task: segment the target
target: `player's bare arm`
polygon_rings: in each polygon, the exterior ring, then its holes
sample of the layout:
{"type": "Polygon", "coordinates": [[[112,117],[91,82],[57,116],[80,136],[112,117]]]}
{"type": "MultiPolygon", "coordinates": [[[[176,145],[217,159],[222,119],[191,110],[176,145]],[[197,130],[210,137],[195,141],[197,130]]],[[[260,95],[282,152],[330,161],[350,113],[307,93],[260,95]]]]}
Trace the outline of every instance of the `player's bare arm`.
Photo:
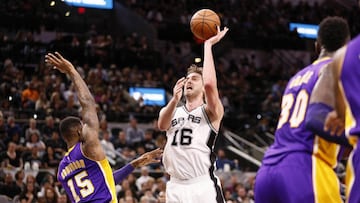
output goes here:
{"type": "Polygon", "coordinates": [[[81,110],[83,124],[82,133],[82,139],[83,143],[82,147],[83,149],[83,153],[90,158],[96,160],[103,160],[105,157],[105,155],[99,141],[98,136],[99,123],[98,118],[96,111],[96,104],[94,99],[91,93],[86,84],[81,77],[74,67],[70,62],[57,52],[53,53],[55,54],[50,53],[45,56],[46,62],[51,64],[55,68],[62,72],[67,74],[71,79],[75,86],[78,98],[82,108],[82,112],[81,110]]]}
{"type": "Polygon", "coordinates": [[[310,99],[310,105],[326,105],[333,110],[328,113],[325,119],[324,124],[324,132],[330,132],[331,135],[336,135],[340,136],[344,131],[344,110],[345,108],[341,93],[340,88],[337,81],[338,79],[339,65],[342,63],[340,59],[336,53],[331,63],[324,67],[320,76],[315,86],[310,99]]]}
{"type": "Polygon", "coordinates": [[[159,148],[154,150],[153,150],[149,152],[142,154],[141,156],[134,160],[129,163],[135,168],[138,168],[144,166],[154,163],[159,163],[160,161],[161,156],[163,152],[163,150],[159,148]]]}
{"type": "Polygon", "coordinates": [[[176,83],[173,89],[173,96],[166,106],[162,108],[159,114],[158,122],[158,126],[160,130],[166,130],[170,127],[171,119],[172,116],[177,106],[177,105],[181,98],[183,93],[183,89],[186,79],[185,77],[181,77],[176,83]]]}
{"type": "Polygon", "coordinates": [[[224,37],[228,30],[226,26],[222,31],[218,26],[218,33],[204,42],[204,56],[203,73],[203,77],[205,92],[205,97],[207,105],[206,110],[215,128],[219,128],[220,122],[222,117],[224,113],[224,109],[220,99],[218,90],[217,86],[217,82],[216,73],[214,62],[212,50],[212,46],[218,42],[224,37]]]}

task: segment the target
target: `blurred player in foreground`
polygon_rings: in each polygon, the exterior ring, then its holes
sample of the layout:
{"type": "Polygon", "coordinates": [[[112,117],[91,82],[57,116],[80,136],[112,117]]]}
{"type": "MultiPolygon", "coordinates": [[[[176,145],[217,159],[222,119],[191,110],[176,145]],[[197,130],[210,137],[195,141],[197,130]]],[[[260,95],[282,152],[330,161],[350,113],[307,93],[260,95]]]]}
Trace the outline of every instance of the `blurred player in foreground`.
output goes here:
{"type": "MultiPolygon", "coordinates": [[[[359,35],[342,48],[336,52],[333,58],[333,62],[326,67],[323,74],[320,78],[311,98],[311,102],[315,105],[322,104],[319,108],[327,115],[324,128],[325,130],[329,130],[335,137],[342,128],[342,123],[345,123],[345,135],[353,146],[353,150],[350,155],[347,163],[345,183],[346,183],[346,201],[350,203],[355,202],[360,202],[360,194],[358,190],[360,187],[360,149],[358,148],[360,132],[360,96],[359,92],[360,88],[360,35],[359,35]]],[[[314,117],[319,116],[319,112],[314,112],[308,115],[314,117]]]]}
{"type": "Polygon", "coordinates": [[[348,145],[345,136],[335,137],[322,130],[322,124],[320,128],[318,122],[315,117],[305,121],[306,113],[311,110],[308,106],[310,97],[316,82],[324,67],[332,61],[331,57],[336,50],[340,48],[350,39],[349,28],[347,22],[343,19],[339,17],[327,17],[320,23],[316,45],[316,49],[319,53],[318,59],[311,64],[300,71],[290,79],[284,92],[281,106],[282,110],[279,119],[274,142],[266,152],[260,168],[257,173],[255,188],[255,199],[256,203],[313,203],[317,202],[336,203],[341,203],[340,188],[339,180],[333,169],[337,164],[338,153],[340,146],[339,144],[348,145]]]}

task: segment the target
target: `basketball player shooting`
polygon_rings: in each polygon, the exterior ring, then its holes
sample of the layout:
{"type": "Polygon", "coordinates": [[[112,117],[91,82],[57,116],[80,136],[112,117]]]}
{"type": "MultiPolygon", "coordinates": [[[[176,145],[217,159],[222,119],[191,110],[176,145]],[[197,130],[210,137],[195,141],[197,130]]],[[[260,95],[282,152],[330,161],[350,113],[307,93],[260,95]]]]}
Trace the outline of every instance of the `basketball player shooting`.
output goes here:
{"type": "Polygon", "coordinates": [[[179,79],[173,89],[173,96],[166,106],[162,108],[159,114],[158,125],[160,130],[166,130],[167,142],[165,146],[163,157],[163,163],[166,171],[170,176],[170,180],[167,184],[166,197],[166,202],[178,202],[197,203],[201,202],[214,203],[223,203],[224,199],[219,179],[214,175],[214,166],[215,156],[212,150],[217,136],[224,113],[224,109],[219,97],[215,68],[212,51],[212,47],[224,37],[228,30],[226,27],[222,30],[218,27],[217,34],[204,42],[204,61],[203,68],[192,65],[188,70],[187,76],[179,79]],[[177,107],[183,94],[186,100],[184,105],[177,107]]]}

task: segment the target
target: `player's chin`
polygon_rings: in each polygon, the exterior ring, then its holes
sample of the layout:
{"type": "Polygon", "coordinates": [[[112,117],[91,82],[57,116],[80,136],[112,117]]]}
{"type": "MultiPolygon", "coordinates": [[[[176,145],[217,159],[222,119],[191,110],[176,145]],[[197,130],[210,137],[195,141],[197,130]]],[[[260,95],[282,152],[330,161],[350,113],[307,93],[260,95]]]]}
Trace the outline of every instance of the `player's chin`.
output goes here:
{"type": "Polygon", "coordinates": [[[190,89],[184,91],[184,96],[191,96],[192,92],[190,89]]]}

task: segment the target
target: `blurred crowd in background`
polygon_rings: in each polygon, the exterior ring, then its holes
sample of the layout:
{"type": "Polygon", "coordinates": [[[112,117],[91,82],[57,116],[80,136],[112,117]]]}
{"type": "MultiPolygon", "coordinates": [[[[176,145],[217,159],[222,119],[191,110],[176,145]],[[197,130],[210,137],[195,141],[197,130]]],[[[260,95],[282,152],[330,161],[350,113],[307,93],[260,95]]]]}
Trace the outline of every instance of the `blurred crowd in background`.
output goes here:
{"type": "MultiPolygon", "coordinates": [[[[281,61],[273,49],[288,49],[309,52],[314,59],[313,40],[299,38],[297,33],[288,29],[288,22],[299,22],[317,24],[327,15],[338,15],[348,19],[353,37],[360,31],[359,8],[345,5],[339,5],[334,1],[324,1],[324,3],[310,3],[303,1],[294,5],[290,1],[250,0],[202,1],[198,0],[164,1],[119,0],[114,2],[140,18],[155,30],[154,36],[138,32],[121,32],[122,27],[118,23],[116,11],[101,11],[86,9],[86,13],[82,13],[60,1],[55,1],[55,6],[50,6],[51,1],[33,0],[13,0],[2,2],[0,6],[0,130],[0,159],[2,170],[0,176],[0,193],[21,202],[67,202],[67,198],[55,177],[57,166],[67,148],[58,133],[58,122],[67,115],[78,115],[80,106],[72,85],[66,77],[53,70],[44,63],[44,54],[50,51],[59,51],[72,62],[85,80],[93,94],[97,104],[101,126],[99,136],[112,166],[118,168],[145,152],[163,146],[166,136],[156,128],[156,120],[161,106],[147,106],[140,100],[135,100],[129,93],[129,87],[160,87],[166,89],[169,99],[172,94],[172,88],[178,78],[185,76],[186,68],[195,63],[194,58],[201,58],[202,44],[192,37],[188,24],[192,14],[200,8],[210,8],[218,12],[224,25],[229,27],[230,31],[224,43],[215,48],[215,59],[220,96],[225,108],[223,128],[228,128],[242,136],[250,138],[255,134],[273,133],[280,108],[281,95],[290,76],[310,62],[297,57],[291,62],[281,61]],[[109,127],[108,123],[126,123],[126,128],[109,127]],[[265,53],[267,60],[260,59],[259,51],[265,53]],[[148,123],[146,129],[139,127],[137,123],[148,123]],[[72,12],[70,16],[63,16],[67,8],[72,12]],[[233,50],[247,50],[244,52],[237,52],[233,50]],[[242,53],[238,55],[230,53],[242,53]]],[[[143,168],[128,177],[117,189],[120,202],[162,202],[168,176],[163,171],[161,165],[152,165],[147,168],[143,168]]],[[[218,170],[230,172],[230,176],[222,176],[224,193],[228,202],[252,202],[253,177],[241,178],[237,171],[250,171],[241,159],[229,158],[225,149],[226,143],[221,142],[216,149],[218,170]]],[[[267,147],[253,138],[254,145],[267,147]]]]}

